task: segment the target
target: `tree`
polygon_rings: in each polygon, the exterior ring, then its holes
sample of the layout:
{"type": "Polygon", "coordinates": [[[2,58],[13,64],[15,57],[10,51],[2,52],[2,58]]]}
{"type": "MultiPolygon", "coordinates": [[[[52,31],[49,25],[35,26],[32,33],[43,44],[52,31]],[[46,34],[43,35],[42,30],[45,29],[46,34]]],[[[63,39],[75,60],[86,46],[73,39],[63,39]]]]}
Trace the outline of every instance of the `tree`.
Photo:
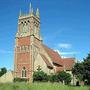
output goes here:
{"type": "Polygon", "coordinates": [[[76,63],[74,66],[74,68],[72,70],[73,75],[76,75],[76,78],[81,81],[83,80],[84,74],[85,69],[84,68],[83,63],[76,63]]]}
{"type": "Polygon", "coordinates": [[[4,67],[0,69],[0,77],[6,73],[7,71],[8,70],[4,67]]]}
{"type": "Polygon", "coordinates": [[[35,72],[34,72],[33,76],[33,80],[36,81],[48,81],[48,77],[47,74],[40,70],[39,70],[35,72]]]}
{"type": "Polygon", "coordinates": [[[84,76],[84,81],[85,79],[88,80],[88,84],[90,85],[90,54],[87,54],[89,55],[85,58],[83,63],[85,71],[83,72],[85,73],[84,76]]]}
{"type": "Polygon", "coordinates": [[[72,71],[73,74],[77,76],[76,77],[80,80],[84,80],[83,81],[87,80],[89,85],[90,83],[90,54],[88,54],[88,56],[83,60],[84,61],[80,63],[76,63],[72,71]]]}
{"type": "Polygon", "coordinates": [[[59,73],[58,72],[57,78],[58,76],[58,80],[62,82],[62,83],[65,82],[65,84],[69,84],[71,81],[71,75],[70,74],[63,71],[59,73]]]}

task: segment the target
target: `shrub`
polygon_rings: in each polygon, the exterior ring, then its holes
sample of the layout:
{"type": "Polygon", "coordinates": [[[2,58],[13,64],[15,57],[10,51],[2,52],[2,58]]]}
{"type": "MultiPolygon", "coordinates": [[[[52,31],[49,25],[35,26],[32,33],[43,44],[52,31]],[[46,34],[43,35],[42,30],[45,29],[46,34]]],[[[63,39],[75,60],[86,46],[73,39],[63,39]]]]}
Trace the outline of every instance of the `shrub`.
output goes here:
{"type": "Polygon", "coordinates": [[[13,81],[16,82],[27,82],[29,80],[25,78],[20,78],[16,77],[16,79],[15,77],[13,81]]]}
{"type": "Polygon", "coordinates": [[[48,81],[53,82],[58,82],[58,78],[57,75],[49,75],[48,77],[48,81]]]}
{"type": "Polygon", "coordinates": [[[70,74],[63,71],[59,73],[58,73],[57,77],[59,78],[57,79],[63,83],[64,80],[65,84],[69,84],[71,81],[71,75],[70,74]]]}
{"type": "Polygon", "coordinates": [[[48,77],[47,74],[40,70],[39,70],[35,72],[34,71],[33,77],[33,81],[48,81],[48,77]]]}
{"type": "Polygon", "coordinates": [[[48,75],[44,72],[41,70],[37,70],[39,71],[34,72],[33,77],[33,81],[40,81],[44,82],[48,81],[53,82],[59,82],[59,81],[63,83],[64,80],[65,84],[69,84],[71,81],[71,75],[70,74],[63,71],[55,75],[51,74],[53,75],[48,75]]]}

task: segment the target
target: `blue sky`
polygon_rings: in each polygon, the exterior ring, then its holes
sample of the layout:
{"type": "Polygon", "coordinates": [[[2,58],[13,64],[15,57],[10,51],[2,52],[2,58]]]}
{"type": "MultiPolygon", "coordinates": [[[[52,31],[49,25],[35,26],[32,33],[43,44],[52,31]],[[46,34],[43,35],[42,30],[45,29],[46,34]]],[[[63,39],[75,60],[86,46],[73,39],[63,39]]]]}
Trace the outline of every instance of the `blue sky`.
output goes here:
{"type": "Polygon", "coordinates": [[[81,60],[87,56],[87,55],[90,51],[90,0],[0,0],[0,67],[6,67],[9,69],[13,69],[14,59],[14,51],[15,35],[17,31],[18,26],[17,21],[18,23],[18,17],[20,9],[25,13],[28,13],[29,9],[29,3],[32,2],[32,5],[35,11],[37,7],[40,9],[41,25],[41,34],[43,38],[43,42],[47,45],[55,50],[56,50],[61,53],[62,56],[66,56],[75,57],[79,60],[81,60]]]}

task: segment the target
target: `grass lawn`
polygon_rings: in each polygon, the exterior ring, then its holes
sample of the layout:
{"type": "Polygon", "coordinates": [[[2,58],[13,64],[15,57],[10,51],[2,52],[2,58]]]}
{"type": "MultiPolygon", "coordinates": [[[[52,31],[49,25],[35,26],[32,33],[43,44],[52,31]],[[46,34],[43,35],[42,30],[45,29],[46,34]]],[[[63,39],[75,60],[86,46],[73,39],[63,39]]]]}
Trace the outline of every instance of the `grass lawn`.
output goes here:
{"type": "Polygon", "coordinates": [[[6,84],[0,84],[0,90],[90,90],[90,87],[83,86],[77,87],[68,86],[59,84],[60,83],[35,83],[31,84],[27,83],[8,83],[6,84]]]}

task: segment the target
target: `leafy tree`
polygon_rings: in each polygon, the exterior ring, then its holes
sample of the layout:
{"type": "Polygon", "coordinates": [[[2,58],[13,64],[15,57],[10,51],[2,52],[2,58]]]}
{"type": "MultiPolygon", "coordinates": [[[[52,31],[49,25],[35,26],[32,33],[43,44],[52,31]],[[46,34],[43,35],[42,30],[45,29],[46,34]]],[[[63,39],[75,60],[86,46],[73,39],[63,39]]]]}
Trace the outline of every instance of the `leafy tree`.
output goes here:
{"type": "Polygon", "coordinates": [[[84,80],[83,81],[87,80],[89,85],[90,83],[90,54],[88,54],[88,55],[84,60],[84,61],[80,63],[76,63],[72,71],[73,74],[77,76],[76,77],[80,80],[84,80]]]}
{"type": "Polygon", "coordinates": [[[58,73],[57,77],[59,78],[57,79],[63,83],[64,80],[65,84],[69,84],[71,81],[71,75],[70,74],[63,71],[59,73],[58,73]]]}
{"type": "Polygon", "coordinates": [[[85,71],[84,72],[84,81],[85,79],[88,80],[88,84],[90,84],[90,54],[88,54],[88,57],[87,55],[86,60],[85,58],[83,63],[85,71]]]}
{"type": "Polygon", "coordinates": [[[85,70],[83,64],[84,63],[76,63],[73,69],[72,70],[73,75],[77,75],[76,76],[77,79],[82,81],[84,76],[84,72],[85,70]]]}
{"type": "Polygon", "coordinates": [[[4,67],[0,69],[0,77],[6,73],[7,71],[8,70],[4,67]]]}
{"type": "Polygon", "coordinates": [[[47,74],[40,70],[39,70],[35,72],[34,72],[33,76],[33,80],[36,81],[48,81],[48,77],[47,74]]]}

